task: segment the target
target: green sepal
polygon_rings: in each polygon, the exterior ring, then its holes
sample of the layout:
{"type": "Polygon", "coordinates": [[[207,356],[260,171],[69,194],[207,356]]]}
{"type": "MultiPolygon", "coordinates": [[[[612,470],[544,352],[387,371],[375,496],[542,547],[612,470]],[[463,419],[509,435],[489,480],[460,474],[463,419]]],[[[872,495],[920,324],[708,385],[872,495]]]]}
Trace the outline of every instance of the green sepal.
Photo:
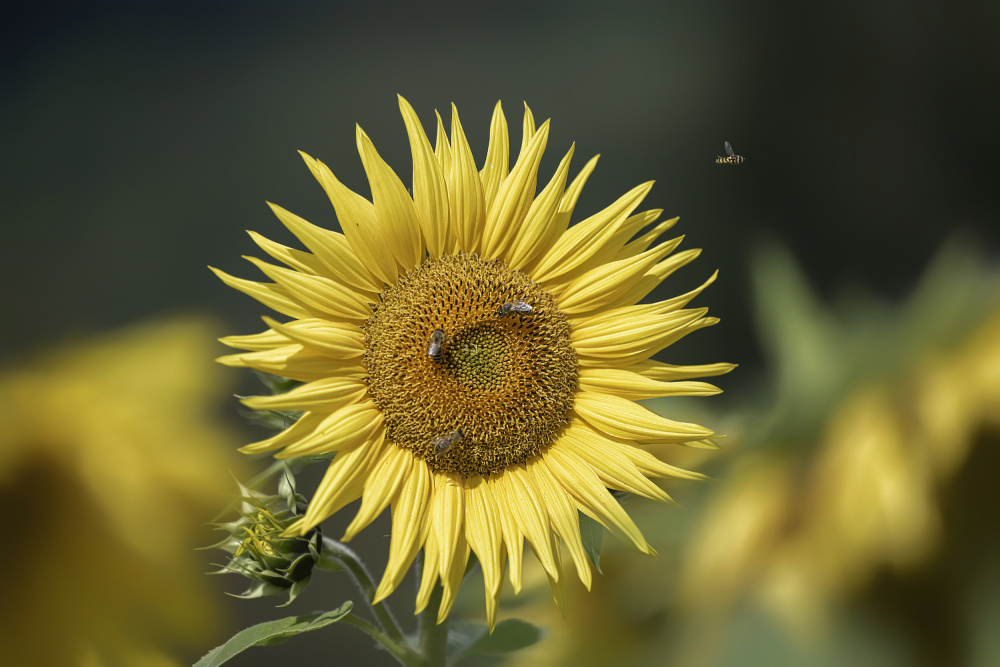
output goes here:
{"type": "Polygon", "coordinates": [[[305,506],[307,501],[296,494],[293,472],[286,468],[281,471],[280,495],[271,495],[253,490],[237,481],[240,494],[232,506],[240,516],[234,521],[215,523],[216,528],[229,534],[215,546],[231,554],[230,562],[216,573],[232,573],[239,574],[251,580],[250,588],[235,597],[249,598],[288,593],[290,603],[308,585],[314,565],[321,559],[322,539],[319,527],[314,527],[304,536],[283,536],[284,531],[301,516],[295,510],[300,505],[305,506]],[[294,503],[294,509],[289,508],[289,503],[294,503]]]}
{"type": "Polygon", "coordinates": [[[302,382],[263,372],[253,369],[250,370],[272,394],[281,394],[286,393],[292,389],[303,384],[302,382]]]}
{"type": "MultiPolygon", "coordinates": [[[[304,413],[302,411],[282,410],[252,410],[248,408],[239,408],[237,411],[241,416],[252,422],[273,430],[285,430],[297,422],[304,413]]],[[[240,399],[249,398],[246,396],[240,396],[235,396],[240,399]]]]}
{"type": "Polygon", "coordinates": [[[600,556],[605,529],[602,525],[584,513],[579,512],[579,522],[581,538],[585,552],[597,571],[603,574],[600,566],[600,556]]]}
{"type": "Polygon", "coordinates": [[[302,633],[317,630],[340,621],[349,614],[353,606],[353,602],[347,601],[338,609],[327,612],[321,612],[300,616],[294,616],[258,624],[239,632],[223,644],[213,649],[197,662],[193,667],[215,667],[223,664],[244,651],[255,646],[269,646],[282,643],[302,633]]]}

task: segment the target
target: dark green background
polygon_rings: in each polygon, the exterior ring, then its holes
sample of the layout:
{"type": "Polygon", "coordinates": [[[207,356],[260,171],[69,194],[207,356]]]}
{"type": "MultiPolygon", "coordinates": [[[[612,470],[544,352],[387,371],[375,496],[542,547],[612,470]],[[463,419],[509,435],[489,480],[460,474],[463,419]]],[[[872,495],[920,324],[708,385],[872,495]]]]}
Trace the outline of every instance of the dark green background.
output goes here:
{"type": "MultiPolygon", "coordinates": [[[[327,162],[348,186],[368,194],[354,143],[354,123],[361,123],[384,158],[408,181],[408,146],[395,95],[407,96],[430,131],[434,113],[456,102],[477,160],[483,160],[492,105],[502,99],[517,152],[522,103],[528,101],[538,120],[554,120],[542,172],[546,180],[571,142],[578,142],[574,172],[595,152],[603,156],[576,210],[586,216],[645,179],[658,181],[645,205],[679,216],[685,247],[703,247],[703,256],[662,288],[669,295],[692,287],[720,267],[720,281],[699,300],[724,321],[678,346],[671,362],[742,362],[741,372],[721,381],[731,401],[750,394],[762,361],[754,336],[747,272],[750,250],[762,238],[786,241],[825,296],[854,284],[894,299],[905,294],[938,246],[958,230],[973,234],[990,254],[1000,247],[997,161],[1000,156],[1000,4],[852,0],[819,5],[778,2],[688,2],[421,3],[381,2],[298,3],[290,9],[264,2],[69,2],[5,10],[0,45],[0,201],[3,205],[0,274],[4,288],[0,360],[9,362],[35,347],[162,313],[196,308],[221,316],[234,333],[256,332],[265,309],[215,280],[206,264],[249,278],[256,273],[238,257],[256,250],[243,229],[292,242],[263,202],[274,201],[320,225],[336,225],[330,204],[295,152],[299,148],[327,162]],[[725,139],[747,160],[739,168],[714,165],[725,139]]],[[[234,665],[293,663],[325,642],[313,636],[234,661],[234,665]]],[[[269,600],[236,605],[263,619],[275,615],[269,600]]],[[[385,548],[381,523],[365,532],[376,553],[385,548]]],[[[356,636],[347,628],[334,628],[338,647],[356,636]]],[[[322,596],[311,596],[299,611],[323,604],[322,596]]]]}

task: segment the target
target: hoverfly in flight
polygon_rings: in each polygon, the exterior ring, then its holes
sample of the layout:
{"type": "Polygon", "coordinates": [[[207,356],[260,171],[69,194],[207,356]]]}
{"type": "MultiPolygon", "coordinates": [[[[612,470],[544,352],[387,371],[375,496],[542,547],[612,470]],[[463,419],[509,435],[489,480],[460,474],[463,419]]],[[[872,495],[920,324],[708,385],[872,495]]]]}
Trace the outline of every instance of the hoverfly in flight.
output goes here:
{"type": "Polygon", "coordinates": [[[735,155],[733,150],[729,142],[725,140],[725,150],[727,154],[727,157],[717,156],[716,161],[715,159],[716,164],[727,164],[738,165],[744,161],[743,157],[739,155],[735,155]]]}

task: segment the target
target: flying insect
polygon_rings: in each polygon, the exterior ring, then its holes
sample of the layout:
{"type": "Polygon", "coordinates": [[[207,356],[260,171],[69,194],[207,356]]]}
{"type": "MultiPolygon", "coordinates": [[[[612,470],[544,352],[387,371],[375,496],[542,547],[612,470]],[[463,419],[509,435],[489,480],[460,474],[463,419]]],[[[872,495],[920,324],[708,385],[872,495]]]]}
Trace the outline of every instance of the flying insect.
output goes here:
{"type": "Polygon", "coordinates": [[[738,165],[744,161],[743,157],[735,154],[729,142],[725,140],[724,144],[727,155],[726,157],[718,156],[715,161],[716,164],[727,164],[738,165]]]}

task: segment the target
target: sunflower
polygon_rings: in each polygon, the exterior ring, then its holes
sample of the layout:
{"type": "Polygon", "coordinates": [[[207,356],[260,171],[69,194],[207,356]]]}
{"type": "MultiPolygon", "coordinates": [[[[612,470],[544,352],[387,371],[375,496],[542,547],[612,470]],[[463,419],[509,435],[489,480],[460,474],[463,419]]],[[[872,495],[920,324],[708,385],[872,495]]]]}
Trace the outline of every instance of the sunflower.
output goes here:
{"type": "Polygon", "coordinates": [[[493,626],[506,567],[515,593],[521,589],[523,543],[526,539],[548,576],[557,602],[562,599],[564,549],[588,589],[593,575],[579,529],[579,511],[647,554],[656,553],[608,489],[669,501],[649,477],[701,478],[698,474],[663,463],[642,448],[654,442],[709,446],[710,429],[663,418],[635,402],[650,397],[715,394],[718,388],[691,378],[728,373],[732,364],[676,366],[649,359],[690,332],[718,322],[703,308],[685,308],[716,276],[691,292],[658,303],[638,304],[660,281],[698,256],[699,249],[675,253],[681,238],[655,243],[678,219],[657,222],[662,210],[635,212],[653,183],[638,186],[601,211],[570,227],[569,222],[597,156],[569,182],[571,147],[546,185],[536,194],[537,173],[549,132],[548,120],[538,128],[526,105],[519,157],[509,169],[508,127],[499,102],[494,110],[484,167],[477,169],[454,105],[449,137],[438,114],[436,143],[433,149],[411,105],[399,98],[413,158],[412,197],[359,126],[356,143],[371,186],[371,201],[345,187],[322,161],[301,154],[332,203],[344,233],[322,229],[272,203],[273,212],[310,252],[293,249],[250,233],[261,249],[285,267],[248,257],[272,282],[253,282],[213,269],[224,282],[292,319],[284,324],[266,317],[264,333],[220,339],[243,352],[219,358],[224,365],[257,369],[304,383],[282,395],[243,399],[251,409],[303,411],[300,420],[276,436],[241,448],[248,455],[275,451],[278,459],[337,452],[302,518],[288,529],[300,535],[360,497],[360,508],[342,538],[348,541],[388,507],[392,512],[391,552],[375,600],[389,596],[422,548],[424,565],[416,612],[424,610],[437,579],[444,590],[437,621],[446,618],[473,551],[484,575],[488,623],[493,626]]]}

